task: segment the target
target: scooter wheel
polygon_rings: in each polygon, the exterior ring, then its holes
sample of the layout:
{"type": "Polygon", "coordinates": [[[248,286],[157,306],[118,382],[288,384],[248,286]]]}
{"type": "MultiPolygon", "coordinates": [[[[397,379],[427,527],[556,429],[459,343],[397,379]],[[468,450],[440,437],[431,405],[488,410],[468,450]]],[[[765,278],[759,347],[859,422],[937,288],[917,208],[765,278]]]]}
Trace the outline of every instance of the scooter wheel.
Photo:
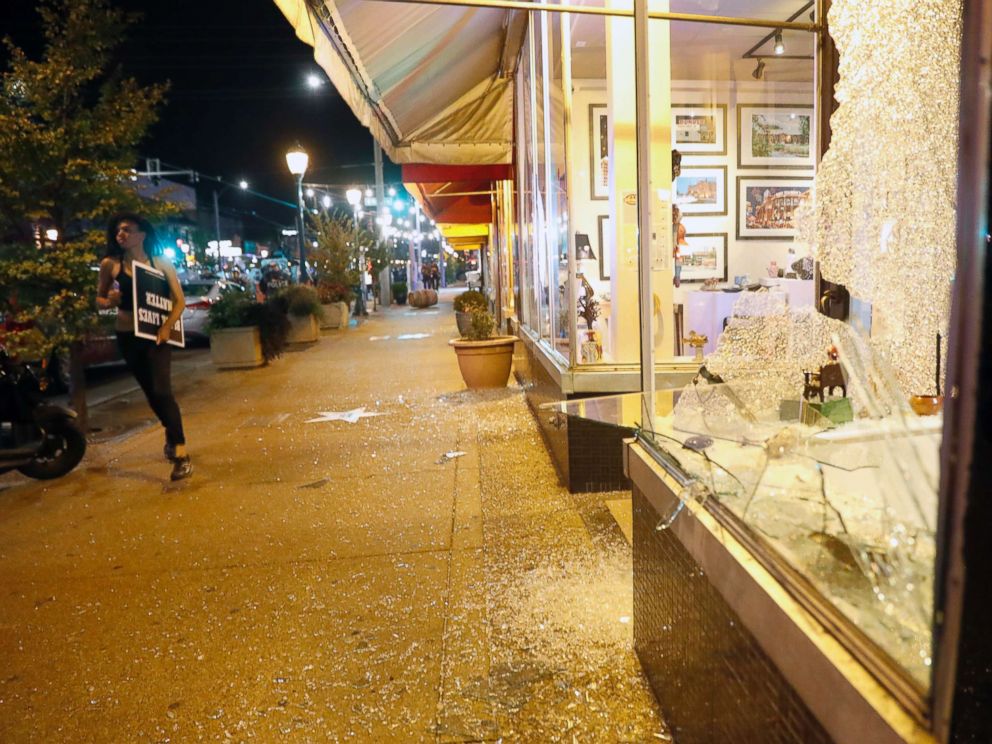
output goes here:
{"type": "Polygon", "coordinates": [[[29,477],[42,480],[54,479],[65,475],[78,465],[86,451],[86,439],[84,434],[76,424],[71,422],[63,422],[57,428],[45,429],[46,440],[42,450],[31,462],[18,468],[20,472],[29,477]]]}

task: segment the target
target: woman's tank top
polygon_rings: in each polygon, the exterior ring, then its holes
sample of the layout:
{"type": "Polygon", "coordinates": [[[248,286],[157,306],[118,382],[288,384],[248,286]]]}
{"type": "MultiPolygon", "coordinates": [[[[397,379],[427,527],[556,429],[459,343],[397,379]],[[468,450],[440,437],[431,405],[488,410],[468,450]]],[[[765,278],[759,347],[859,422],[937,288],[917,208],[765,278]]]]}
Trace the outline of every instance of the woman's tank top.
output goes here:
{"type": "Polygon", "coordinates": [[[120,301],[119,309],[125,312],[131,313],[133,306],[133,284],[132,277],[126,273],[122,266],[116,278],[121,296],[120,301]]]}

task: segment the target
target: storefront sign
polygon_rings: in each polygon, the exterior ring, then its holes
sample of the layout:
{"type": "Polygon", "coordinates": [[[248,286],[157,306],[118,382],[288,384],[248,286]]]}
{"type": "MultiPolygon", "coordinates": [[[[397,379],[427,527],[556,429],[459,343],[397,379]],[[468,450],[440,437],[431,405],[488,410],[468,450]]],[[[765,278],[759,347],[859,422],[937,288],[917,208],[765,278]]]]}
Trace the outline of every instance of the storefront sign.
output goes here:
{"type": "MultiPolygon", "coordinates": [[[[148,265],[135,261],[132,266],[134,291],[133,299],[134,332],[137,337],[156,341],[158,332],[173,308],[168,282],[164,273],[148,265]]],[[[181,317],[173,327],[168,343],[180,347],[184,347],[184,334],[181,317]]]]}

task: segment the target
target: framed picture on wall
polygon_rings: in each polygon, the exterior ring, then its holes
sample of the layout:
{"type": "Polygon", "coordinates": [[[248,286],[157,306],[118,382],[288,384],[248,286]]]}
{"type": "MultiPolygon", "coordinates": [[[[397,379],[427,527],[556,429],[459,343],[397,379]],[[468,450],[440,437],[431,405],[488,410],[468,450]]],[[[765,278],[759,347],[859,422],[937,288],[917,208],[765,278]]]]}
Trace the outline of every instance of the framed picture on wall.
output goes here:
{"type": "Polygon", "coordinates": [[[612,248],[612,241],[613,239],[610,216],[606,215],[601,215],[597,216],[598,230],[599,250],[598,254],[599,262],[599,278],[603,281],[608,281],[610,277],[611,258],[613,253],[612,248]]]}
{"type": "Polygon", "coordinates": [[[814,110],[812,106],[785,104],[741,105],[737,106],[738,118],[738,168],[811,169],[815,168],[815,151],[814,110]]]}
{"type": "Polygon", "coordinates": [[[728,233],[687,233],[685,237],[687,245],[683,245],[680,252],[683,260],[683,267],[681,273],[681,282],[701,282],[707,279],[715,278],[721,281],[726,281],[728,276],[727,262],[728,250],[728,233]]]}
{"type": "Polygon", "coordinates": [[[605,104],[589,104],[590,157],[590,199],[595,200],[607,200],[609,196],[609,171],[608,108],[605,104]]]}
{"type": "Polygon", "coordinates": [[[684,215],[713,216],[727,215],[727,201],[726,190],[727,166],[683,166],[674,186],[675,190],[675,203],[684,215]]]}
{"type": "Polygon", "coordinates": [[[737,176],[737,238],[770,240],[794,238],[796,232],[793,220],[795,209],[812,197],[813,178],[778,176],[737,176]]]}
{"type": "Polygon", "coordinates": [[[693,155],[727,155],[726,133],[727,111],[727,104],[673,104],[671,108],[672,124],[673,148],[678,149],[682,154],[693,155]]]}

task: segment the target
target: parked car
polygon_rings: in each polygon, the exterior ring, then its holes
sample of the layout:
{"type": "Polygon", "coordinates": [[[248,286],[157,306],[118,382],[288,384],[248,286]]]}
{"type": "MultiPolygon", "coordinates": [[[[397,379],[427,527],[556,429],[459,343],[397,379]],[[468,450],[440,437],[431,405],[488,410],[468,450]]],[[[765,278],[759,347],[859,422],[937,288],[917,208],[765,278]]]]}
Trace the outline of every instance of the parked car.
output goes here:
{"type": "Polygon", "coordinates": [[[226,280],[205,280],[191,280],[180,283],[185,298],[186,306],[182,316],[184,327],[185,337],[195,339],[207,339],[207,323],[210,306],[220,298],[222,294],[229,292],[246,292],[246,287],[241,284],[226,280]]]}

